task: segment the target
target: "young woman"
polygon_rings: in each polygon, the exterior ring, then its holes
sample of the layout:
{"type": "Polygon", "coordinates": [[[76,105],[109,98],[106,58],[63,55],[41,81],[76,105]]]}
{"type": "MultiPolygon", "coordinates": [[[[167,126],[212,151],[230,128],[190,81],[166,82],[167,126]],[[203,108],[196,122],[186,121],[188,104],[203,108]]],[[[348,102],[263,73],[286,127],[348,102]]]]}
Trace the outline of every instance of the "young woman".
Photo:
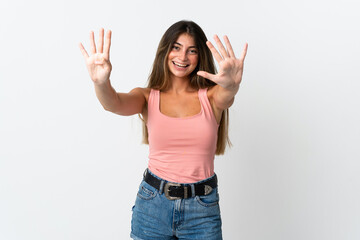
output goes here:
{"type": "Polygon", "coordinates": [[[164,34],[159,44],[147,88],[135,88],[128,93],[119,93],[114,90],[109,79],[112,67],[109,58],[111,38],[111,31],[107,32],[104,46],[104,30],[101,29],[98,43],[95,47],[94,32],[90,34],[91,56],[87,53],[82,44],[79,45],[95,88],[96,94],[104,109],[124,116],[140,114],[143,121],[144,142],[149,144],[149,161],[142,180],[133,209],[131,235],[133,239],[159,240],[166,239],[222,239],[217,178],[214,172],[214,154],[224,154],[226,144],[230,143],[228,137],[228,108],[232,105],[242,79],[244,61],[247,50],[246,43],[240,58],[236,58],[228,38],[224,36],[225,48],[217,35],[213,36],[219,51],[209,42],[201,28],[193,21],[179,21],[171,26],[164,34]],[[214,56],[219,65],[219,73],[216,72],[212,56],[214,56]]]}

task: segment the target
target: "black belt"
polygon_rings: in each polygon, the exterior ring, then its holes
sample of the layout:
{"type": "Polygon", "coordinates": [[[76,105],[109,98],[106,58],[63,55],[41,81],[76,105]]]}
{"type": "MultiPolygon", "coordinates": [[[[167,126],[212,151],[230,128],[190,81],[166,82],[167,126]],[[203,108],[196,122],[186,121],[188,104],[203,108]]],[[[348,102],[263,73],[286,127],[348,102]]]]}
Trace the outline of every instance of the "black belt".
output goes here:
{"type": "Polygon", "coordinates": [[[160,180],[148,172],[147,168],[144,173],[144,181],[153,187],[160,191],[161,182],[164,181],[164,185],[163,187],[164,193],[167,199],[171,200],[187,198],[192,198],[192,192],[191,185],[194,185],[195,196],[202,196],[207,195],[211,193],[213,189],[217,187],[217,177],[216,175],[207,181],[195,184],[183,184],[168,182],[164,180],[160,180]]]}

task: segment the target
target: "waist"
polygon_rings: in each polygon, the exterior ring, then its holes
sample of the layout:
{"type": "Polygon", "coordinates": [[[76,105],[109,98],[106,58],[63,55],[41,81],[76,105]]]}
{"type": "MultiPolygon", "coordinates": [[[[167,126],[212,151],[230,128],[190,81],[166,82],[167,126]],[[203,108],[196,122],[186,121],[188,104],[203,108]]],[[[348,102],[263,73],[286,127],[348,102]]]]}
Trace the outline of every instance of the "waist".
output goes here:
{"type": "Polygon", "coordinates": [[[184,183],[192,183],[197,182],[210,177],[214,174],[214,156],[201,159],[181,158],[167,158],[155,157],[151,154],[149,154],[149,158],[148,167],[151,172],[163,179],[171,182],[184,183]]]}
{"type": "Polygon", "coordinates": [[[191,183],[182,183],[170,182],[166,180],[161,178],[153,173],[147,168],[144,173],[144,181],[155,188],[161,193],[164,193],[166,197],[171,200],[194,197],[197,196],[202,196],[210,194],[213,190],[213,189],[217,188],[217,177],[215,173],[210,177],[197,182],[191,183]]]}

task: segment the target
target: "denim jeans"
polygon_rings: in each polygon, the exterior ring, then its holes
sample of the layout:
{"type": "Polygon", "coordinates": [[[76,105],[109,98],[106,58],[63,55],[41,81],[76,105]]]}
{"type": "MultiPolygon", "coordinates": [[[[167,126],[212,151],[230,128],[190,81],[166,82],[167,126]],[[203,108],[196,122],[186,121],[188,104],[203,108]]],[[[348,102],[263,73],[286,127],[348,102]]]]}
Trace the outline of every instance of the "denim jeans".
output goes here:
{"type": "MultiPolygon", "coordinates": [[[[191,239],[222,240],[221,220],[220,213],[218,187],[214,188],[211,193],[205,196],[196,196],[185,199],[168,200],[164,194],[161,186],[159,191],[150,185],[143,180],[140,185],[136,200],[133,209],[131,225],[131,238],[138,240],[160,240],[191,239]]],[[[149,171],[149,173],[166,183],[166,181],[156,176],[149,171]]],[[[203,180],[197,183],[205,181],[215,176],[215,175],[207,179],[203,180]]]]}

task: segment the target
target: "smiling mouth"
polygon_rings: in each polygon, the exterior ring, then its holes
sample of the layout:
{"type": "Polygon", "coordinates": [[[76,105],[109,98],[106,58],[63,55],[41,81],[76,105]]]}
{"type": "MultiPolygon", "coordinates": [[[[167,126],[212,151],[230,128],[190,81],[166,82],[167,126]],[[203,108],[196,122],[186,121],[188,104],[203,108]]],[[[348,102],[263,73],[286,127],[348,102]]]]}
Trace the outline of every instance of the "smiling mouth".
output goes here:
{"type": "Polygon", "coordinates": [[[180,64],[173,61],[171,62],[176,66],[181,68],[185,68],[189,66],[189,65],[180,64]]]}

